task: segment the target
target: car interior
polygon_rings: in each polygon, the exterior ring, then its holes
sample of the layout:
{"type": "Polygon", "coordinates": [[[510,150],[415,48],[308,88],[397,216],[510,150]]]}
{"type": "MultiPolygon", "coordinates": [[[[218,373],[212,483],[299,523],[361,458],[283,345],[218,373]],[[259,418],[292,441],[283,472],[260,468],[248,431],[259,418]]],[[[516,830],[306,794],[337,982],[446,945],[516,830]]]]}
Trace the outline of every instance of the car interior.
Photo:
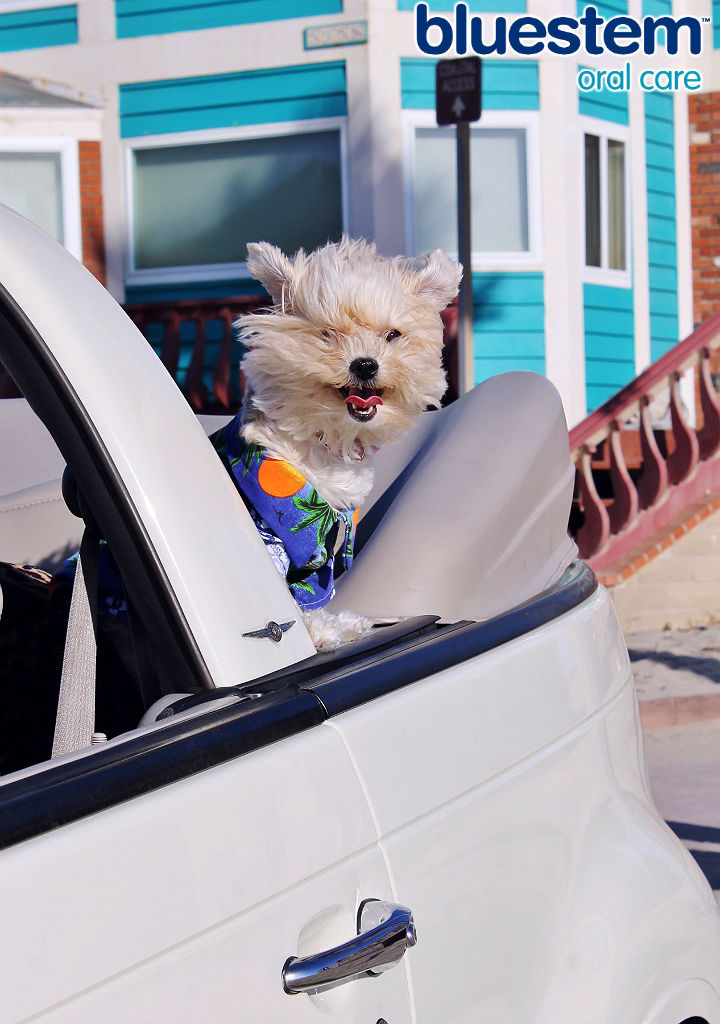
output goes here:
{"type": "MultiPolygon", "coordinates": [[[[336,604],[373,617],[378,625],[373,633],[336,651],[319,655],[241,686],[221,689],[185,680],[161,657],[144,604],[144,588],[124,585],[128,623],[95,613],[96,659],[94,731],[107,740],[198,712],[285,689],[313,688],[328,708],[350,706],[359,686],[371,693],[383,690],[383,654],[411,654],[422,648],[422,663],[401,672],[401,678],[421,677],[433,660],[428,642],[450,641],[455,652],[464,641],[475,651],[507,639],[507,628],[477,634],[477,623],[500,622],[507,613],[558,587],[577,552],[565,529],[574,476],[568,457],[566,427],[558,396],[544,378],[529,374],[509,374],[490,380],[448,408],[425,414],[404,440],[378,453],[375,487],[360,515],[353,572],[338,577],[336,604]]],[[[0,666],[1,722],[0,775],[47,761],[53,751],[63,660],[69,659],[71,586],[58,586],[57,572],[81,544],[90,604],[98,604],[97,563],[109,545],[94,513],[95,495],[88,501],[49,431],[25,398],[0,400],[0,438],[4,455],[0,475],[0,666]]],[[[217,417],[200,417],[207,434],[224,422],[217,417]]]]}

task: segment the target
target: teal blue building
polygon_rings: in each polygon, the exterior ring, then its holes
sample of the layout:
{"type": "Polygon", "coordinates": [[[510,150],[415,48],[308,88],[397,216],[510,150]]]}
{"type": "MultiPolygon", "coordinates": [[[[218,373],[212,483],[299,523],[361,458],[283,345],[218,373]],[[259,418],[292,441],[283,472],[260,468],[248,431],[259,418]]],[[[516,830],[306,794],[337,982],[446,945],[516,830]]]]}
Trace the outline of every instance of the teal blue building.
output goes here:
{"type": "MultiPolygon", "coordinates": [[[[85,215],[82,143],[99,142],[106,282],[120,302],[161,302],[246,295],[257,290],[245,267],[247,241],[267,239],[290,251],[347,233],[374,238],[385,254],[457,248],[454,129],[435,125],[435,58],[416,46],[414,2],[403,0],[84,0],[71,4],[15,0],[0,8],[0,78],[0,199],[36,218],[82,257],[89,238],[85,215]]],[[[545,48],[537,54],[489,53],[483,57],[483,114],[471,130],[474,339],[472,375],[476,383],[497,372],[521,368],[546,374],[559,386],[570,423],[575,423],[693,329],[687,89],[640,88],[639,74],[664,64],[656,57],[549,53],[545,48]],[[586,87],[604,71],[603,88],[586,87]]],[[[580,16],[584,7],[539,0],[470,0],[469,13],[484,20],[488,39],[496,18],[580,16]]],[[[708,0],[701,54],[667,57],[667,67],[698,69],[703,88],[714,88],[720,36],[717,0],[708,0]]],[[[597,0],[602,18],[639,16],[639,5],[625,0],[597,0]]],[[[681,15],[669,0],[642,0],[642,16],[681,15]]],[[[430,13],[453,19],[453,2],[430,2],[430,13]]]]}

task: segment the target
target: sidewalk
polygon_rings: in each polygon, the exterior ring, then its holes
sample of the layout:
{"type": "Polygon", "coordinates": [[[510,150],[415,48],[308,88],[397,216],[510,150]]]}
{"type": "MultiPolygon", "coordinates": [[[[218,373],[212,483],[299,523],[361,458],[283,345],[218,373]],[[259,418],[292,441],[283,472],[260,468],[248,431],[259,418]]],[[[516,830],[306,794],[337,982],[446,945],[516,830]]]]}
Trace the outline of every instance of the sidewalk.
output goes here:
{"type": "Polygon", "coordinates": [[[651,631],[626,634],[626,639],[635,678],[644,732],[648,732],[677,725],[689,725],[720,717],[720,624],[695,629],[651,631]]]}
{"type": "Polygon", "coordinates": [[[720,717],[697,724],[653,731],[645,735],[645,749],[651,789],[657,809],[693,856],[713,888],[720,905],[720,717]]]}
{"type": "Polygon", "coordinates": [[[720,906],[720,625],[683,630],[639,632],[625,636],[635,678],[645,739],[646,758],[652,792],[659,811],[690,852],[714,889],[720,906]]]}

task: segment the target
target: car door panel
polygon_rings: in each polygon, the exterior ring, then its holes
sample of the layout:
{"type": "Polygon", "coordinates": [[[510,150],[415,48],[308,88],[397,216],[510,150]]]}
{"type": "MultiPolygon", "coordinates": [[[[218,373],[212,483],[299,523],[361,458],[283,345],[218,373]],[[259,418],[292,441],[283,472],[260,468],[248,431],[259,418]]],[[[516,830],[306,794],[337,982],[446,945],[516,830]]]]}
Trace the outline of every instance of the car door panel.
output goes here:
{"type": "MultiPolygon", "coordinates": [[[[601,589],[574,611],[506,645],[381,699],[338,715],[332,720],[347,742],[368,795],[396,890],[412,906],[421,943],[407,963],[418,1024],[491,1020],[511,1024],[573,1020],[600,1024],[609,1020],[638,1022],[654,1000],[652,957],[676,968],[681,979],[683,950],[717,943],[717,922],[690,915],[682,938],[671,922],[679,898],[697,906],[697,874],[688,875],[687,853],[671,840],[651,803],[645,778],[629,664],[607,593],[601,589]],[[647,968],[635,974],[631,965],[647,957],[647,968]],[[671,949],[665,936],[671,934],[679,949],[671,949]]],[[[713,895],[699,894],[709,907],[713,895]]]]}
{"type": "Polygon", "coordinates": [[[391,888],[367,803],[341,739],[331,728],[321,725],[14,846],[1,853],[3,875],[0,967],[3,1021],[18,1021],[47,1010],[49,1020],[146,1019],[310,1021],[330,1010],[341,1020],[375,1021],[384,1014],[394,1023],[410,1021],[405,967],[402,963],[380,979],[362,978],[321,997],[289,996],[282,990],[281,971],[287,957],[331,947],[354,936],[358,903],[367,898],[392,898],[391,888]],[[144,1009],[159,998],[162,991],[162,1010],[155,1018],[144,1009]]]}
{"type": "Polygon", "coordinates": [[[569,616],[562,616],[517,639],[396,692],[330,719],[343,734],[356,762],[382,835],[456,799],[463,793],[506,770],[578,724],[621,689],[630,679],[630,665],[607,593],[601,589],[569,616]],[[400,723],[413,722],[407,745],[396,742],[400,723]],[[404,771],[392,762],[402,757],[404,771]]]}
{"type": "Polygon", "coordinates": [[[286,995],[281,984],[281,968],[289,953],[331,948],[351,938],[355,930],[357,894],[387,890],[384,861],[375,850],[365,852],[221,924],[86,991],[69,1002],[32,1018],[47,1024],[98,1024],[125,1024],[129,1021],[171,1021],[175,1024],[195,1024],[199,1021],[240,1021],[255,1024],[310,1024],[336,1020],[353,1024],[374,1024],[380,1018],[403,1024],[409,1021],[407,977],[403,963],[380,977],[359,979],[318,995],[286,995]],[[268,949],[285,952],[280,957],[262,955],[268,949]],[[345,902],[328,903],[331,890],[345,902]]]}

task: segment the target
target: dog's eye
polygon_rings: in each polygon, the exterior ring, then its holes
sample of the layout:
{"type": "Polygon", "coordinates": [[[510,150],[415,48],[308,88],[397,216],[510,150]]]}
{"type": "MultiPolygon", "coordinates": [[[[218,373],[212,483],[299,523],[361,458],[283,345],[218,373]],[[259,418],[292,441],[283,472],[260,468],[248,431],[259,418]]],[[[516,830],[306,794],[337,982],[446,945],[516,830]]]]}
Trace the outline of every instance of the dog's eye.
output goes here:
{"type": "Polygon", "coordinates": [[[395,340],[401,336],[401,332],[394,329],[389,331],[385,335],[385,339],[387,342],[391,342],[395,340]]]}
{"type": "Polygon", "coordinates": [[[333,335],[331,331],[327,329],[324,329],[320,331],[322,339],[328,342],[333,341],[333,335]]]}

